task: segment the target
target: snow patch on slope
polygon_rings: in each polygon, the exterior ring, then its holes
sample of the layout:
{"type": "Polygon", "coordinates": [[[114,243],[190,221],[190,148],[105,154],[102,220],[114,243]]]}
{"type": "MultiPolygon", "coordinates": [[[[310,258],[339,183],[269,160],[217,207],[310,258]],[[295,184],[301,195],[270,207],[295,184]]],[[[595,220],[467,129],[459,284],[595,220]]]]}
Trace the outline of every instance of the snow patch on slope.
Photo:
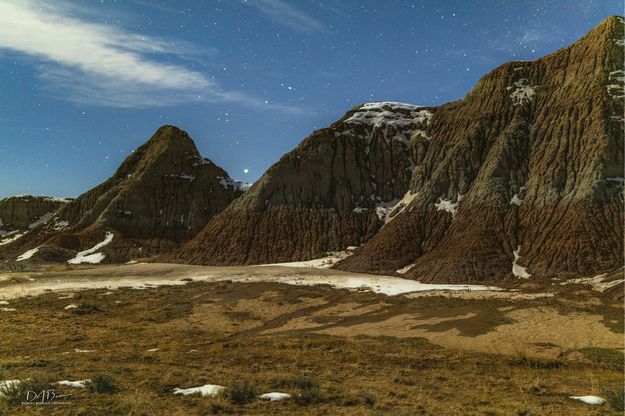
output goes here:
{"type": "Polygon", "coordinates": [[[522,78],[514,83],[515,87],[509,87],[506,89],[510,90],[514,88],[514,91],[509,95],[513,102],[513,105],[518,106],[522,105],[527,102],[532,100],[535,95],[535,89],[529,85],[529,80],[522,78]]]}
{"type": "Polygon", "coordinates": [[[33,229],[38,227],[42,224],[46,222],[51,218],[53,214],[52,212],[49,212],[45,214],[36,221],[32,223],[28,226],[29,229],[33,229]]]}
{"type": "Polygon", "coordinates": [[[105,239],[91,248],[87,250],[79,252],[77,254],[75,257],[67,261],[68,264],[77,264],[86,263],[97,264],[101,262],[106,256],[102,253],[96,253],[98,250],[112,242],[114,235],[111,231],[107,231],[105,235],[105,239]]]}
{"type": "Polygon", "coordinates": [[[621,283],[625,280],[625,279],[616,279],[605,281],[606,274],[602,274],[592,277],[579,278],[575,279],[571,279],[565,282],[561,283],[562,285],[571,284],[585,284],[590,285],[592,289],[601,293],[608,289],[621,283]]]}
{"type": "Polygon", "coordinates": [[[12,231],[13,232],[6,233],[0,241],[0,246],[8,244],[13,242],[22,237],[26,234],[26,232],[12,231]]]}
{"type": "Polygon", "coordinates": [[[514,204],[515,205],[520,206],[523,201],[523,200],[519,198],[518,194],[514,194],[511,200],[510,201],[510,205],[514,204]]]}
{"type": "Polygon", "coordinates": [[[607,92],[611,97],[616,98],[625,98],[625,92],[624,88],[625,84],[625,70],[617,70],[609,73],[609,81],[614,83],[607,85],[607,92]]]}
{"type": "Polygon", "coordinates": [[[396,273],[400,274],[404,274],[406,273],[415,266],[414,262],[413,264],[410,264],[398,270],[396,270],[396,273]]]}
{"type": "Polygon", "coordinates": [[[39,248],[40,247],[36,247],[36,248],[28,250],[19,256],[17,257],[16,261],[23,261],[29,259],[35,254],[38,252],[39,248]]]}
{"type": "Polygon", "coordinates": [[[222,177],[218,176],[219,182],[225,189],[233,188],[232,189],[244,192],[248,190],[249,190],[252,185],[252,184],[242,182],[242,181],[235,180],[230,178],[231,177],[222,177]]]}
{"type": "Polygon", "coordinates": [[[385,223],[389,222],[399,214],[407,209],[417,197],[418,197],[419,193],[413,193],[409,190],[403,197],[400,201],[391,208],[389,210],[386,215],[385,223]]]}
{"type": "Polygon", "coordinates": [[[456,202],[454,202],[450,199],[445,199],[441,196],[438,201],[434,204],[438,211],[445,211],[452,214],[452,217],[455,217],[458,207],[459,202],[462,200],[463,196],[462,194],[458,194],[456,202]]]}
{"type": "Polygon", "coordinates": [[[518,245],[516,250],[513,251],[514,259],[512,263],[512,272],[514,276],[518,278],[528,279],[532,276],[528,272],[526,268],[519,265],[517,263],[521,256],[520,255],[521,245],[518,245]]]}
{"type": "Polygon", "coordinates": [[[338,262],[348,257],[353,254],[353,247],[350,247],[344,251],[334,252],[330,252],[328,256],[321,258],[295,262],[276,263],[270,264],[262,264],[258,266],[280,266],[300,268],[310,268],[327,269],[331,267],[338,262]]]}

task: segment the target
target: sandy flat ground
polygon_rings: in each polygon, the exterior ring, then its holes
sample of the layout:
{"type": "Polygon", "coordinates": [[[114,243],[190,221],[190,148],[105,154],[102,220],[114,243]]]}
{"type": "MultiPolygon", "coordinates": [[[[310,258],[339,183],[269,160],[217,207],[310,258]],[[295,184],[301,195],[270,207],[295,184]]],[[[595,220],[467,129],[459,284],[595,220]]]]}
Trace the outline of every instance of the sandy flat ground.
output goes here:
{"type": "Polygon", "coordinates": [[[130,265],[89,267],[33,272],[0,274],[0,299],[6,303],[24,297],[59,292],[65,296],[71,292],[98,289],[145,289],[186,285],[192,282],[199,283],[231,282],[247,286],[249,290],[258,291],[265,286],[249,286],[260,283],[302,286],[329,285],[338,293],[331,298],[304,298],[296,304],[286,304],[270,291],[259,293],[252,299],[239,299],[229,312],[255,317],[233,326],[219,304],[196,304],[192,313],[181,322],[173,321],[173,325],[195,324],[212,321],[225,332],[250,331],[260,334],[271,334],[303,331],[350,337],[361,335],[372,336],[422,337],[443,347],[492,353],[523,354],[557,357],[575,350],[588,347],[623,349],[622,319],[606,317],[601,308],[601,300],[590,291],[567,298],[548,291],[509,290],[485,286],[424,285],[402,278],[351,273],[324,269],[272,266],[213,267],[170,264],[141,263],[130,265]],[[348,289],[353,295],[344,294],[348,289]],[[354,295],[362,295],[354,301],[354,295]]]}
{"type": "Polygon", "coordinates": [[[21,283],[0,288],[0,300],[28,296],[38,295],[47,291],[58,291],[129,287],[140,288],[148,286],[181,285],[188,283],[189,279],[196,281],[212,282],[228,280],[244,283],[257,282],[271,282],[295,285],[330,285],[337,288],[369,290],[378,293],[390,295],[437,290],[462,291],[493,291],[499,288],[479,285],[439,285],[423,284],[410,280],[387,276],[379,276],[323,269],[274,266],[213,267],[155,263],[137,263],[139,264],[80,268],[65,270],[51,270],[43,272],[5,273],[0,275],[0,282],[13,278],[24,279],[21,283]]]}

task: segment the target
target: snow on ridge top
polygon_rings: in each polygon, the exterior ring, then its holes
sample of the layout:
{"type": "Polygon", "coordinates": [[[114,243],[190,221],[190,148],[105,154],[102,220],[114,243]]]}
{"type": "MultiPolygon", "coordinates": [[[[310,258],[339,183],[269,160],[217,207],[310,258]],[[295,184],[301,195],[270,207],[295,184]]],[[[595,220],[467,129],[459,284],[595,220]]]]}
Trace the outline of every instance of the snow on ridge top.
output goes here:
{"type": "Polygon", "coordinates": [[[225,189],[232,188],[244,192],[250,189],[253,184],[243,182],[241,181],[235,180],[229,177],[224,177],[218,176],[219,182],[225,189]]]}
{"type": "Polygon", "coordinates": [[[373,102],[365,103],[359,108],[364,109],[372,109],[377,108],[390,107],[396,109],[402,109],[411,111],[419,108],[423,108],[424,106],[415,105],[406,103],[398,102],[392,102],[373,102]]]}
{"type": "Polygon", "coordinates": [[[363,104],[344,122],[349,124],[353,123],[374,125],[376,127],[381,127],[382,125],[405,126],[410,124],[425,123],[429,125],[433,114],[428,110],[420,106],[396,102],[375,102],[363,104]]]}
{"type": "Polygon", "coordinates": [[[0,199],[0,201],[9,200],[7,199],[14,198],[31,198],[35,199],[40,198],[47,201],[53,201],[66,203],[72,201],[73,198],[68,198],[49,196],[42,196],[27,194],[18,194],[10,196],[0,199]]]}

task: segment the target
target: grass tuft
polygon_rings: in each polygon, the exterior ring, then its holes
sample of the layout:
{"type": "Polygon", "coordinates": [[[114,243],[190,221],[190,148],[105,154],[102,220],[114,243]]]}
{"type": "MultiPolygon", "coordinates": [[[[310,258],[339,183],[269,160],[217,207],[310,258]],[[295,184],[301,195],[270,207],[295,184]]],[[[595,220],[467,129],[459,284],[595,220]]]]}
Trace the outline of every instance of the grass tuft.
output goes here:
{"type": "Polygon", "coordinates": [[[618,412],[622,412],[625,411],[625,387],[621,387],[613,390],[609,389],[604,390],[604,394],[607,402],[612,409],[618,412]]]}
{"type": "Polygon", "coordinates": [[[98,393],[111,394],[120,390],[116,385],[113,378],[111,376],[104,374],[97,374],[91,378],[91,381],[87,383],[87,387],[90,392],[98,393]]]}
{"type": "Polygon", "coordinates": [[[103,311],[102,307],[97,304],[93,303],[85,302],[81,302],[75,310],[74,308],[74,313],[80,315],[91,314],[100,312],[104,312],[103,311]]]}
{"type": "Polygon", "coordinates": [[[257,394],[255,386],[249,381],[235,383],[230,389],[226,390],[225,394],[230,403],[238,405],[242,405],[246,404],[255,400],[257,394]]]}

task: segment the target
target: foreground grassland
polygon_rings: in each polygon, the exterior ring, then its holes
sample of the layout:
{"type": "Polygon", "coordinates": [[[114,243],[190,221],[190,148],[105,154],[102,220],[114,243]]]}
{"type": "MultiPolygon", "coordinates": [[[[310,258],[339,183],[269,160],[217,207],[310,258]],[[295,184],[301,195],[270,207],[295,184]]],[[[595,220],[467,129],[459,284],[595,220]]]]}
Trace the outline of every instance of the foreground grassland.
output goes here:
{"type": "Polygon", "coordinates": [[[217,414],[276,415],[622,415],[623,357],[623,308],[604,302],[596,293],[577,285],[558,288],[557,296],[541,296],[556,289],[527,288],[528,297],[485,297],[441,293],[427,296],[388,296],[334,289],[326,286],[304,287],[270,283],[237,283],[227,282],[191,282],[183,286],[146,289],[94,289],[73,293],[53,292],[10,300],[0,314],[0,379],[29,380],[36,388],[62,380],[92,379],[97,382],[84,389],[55,385],[56,392],[73,394],[68,405],[27,406],[9,395],[0,401],[0,415],[198,415],[217,414]],[[174,395],[173,389],[199,386],[215,383],[229,388],[218,398],[174,395]],[[594,407],[567,397],[592,394],[607,398],[609,403],[594,407]],[[277,402],[261,401],[257,395],[274,391],[292,393],[293,399],[277,402]]]}

